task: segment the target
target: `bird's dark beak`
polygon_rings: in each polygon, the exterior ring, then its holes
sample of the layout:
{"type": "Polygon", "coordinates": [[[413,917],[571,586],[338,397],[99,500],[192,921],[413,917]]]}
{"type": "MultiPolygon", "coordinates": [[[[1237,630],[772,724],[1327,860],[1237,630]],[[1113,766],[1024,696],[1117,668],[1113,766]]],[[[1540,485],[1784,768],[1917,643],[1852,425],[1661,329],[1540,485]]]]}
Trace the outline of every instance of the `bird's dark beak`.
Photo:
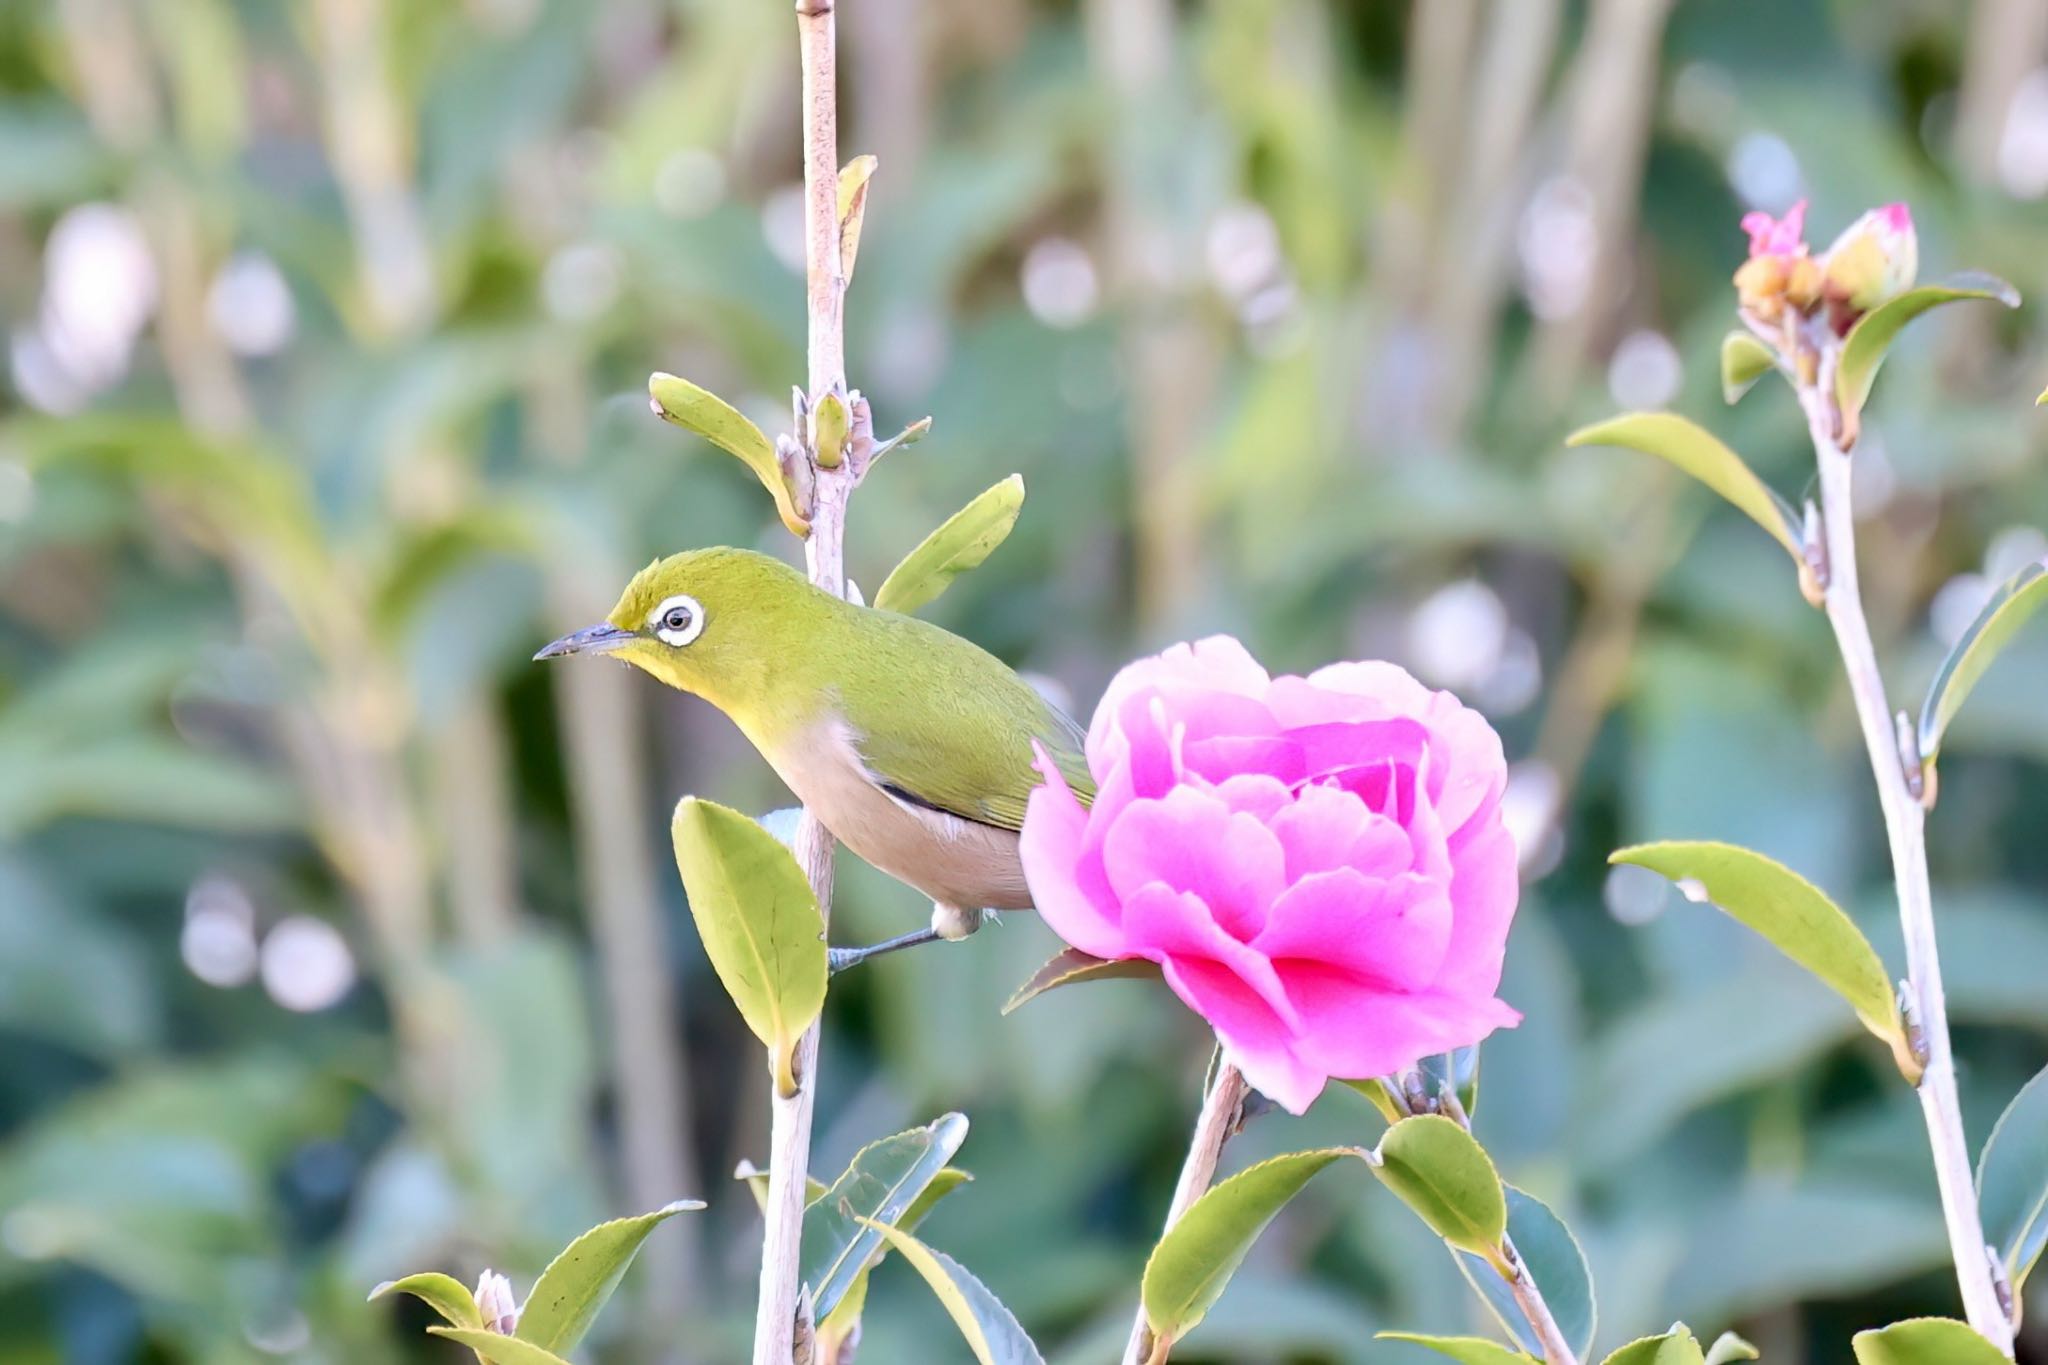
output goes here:
{"type": "Polygon", "coordinates": [[[611,653],[638,638],[634,633],[605,622],[572,632],[552,642],[532,656],[537,661],[572,655],[611,653]]]}

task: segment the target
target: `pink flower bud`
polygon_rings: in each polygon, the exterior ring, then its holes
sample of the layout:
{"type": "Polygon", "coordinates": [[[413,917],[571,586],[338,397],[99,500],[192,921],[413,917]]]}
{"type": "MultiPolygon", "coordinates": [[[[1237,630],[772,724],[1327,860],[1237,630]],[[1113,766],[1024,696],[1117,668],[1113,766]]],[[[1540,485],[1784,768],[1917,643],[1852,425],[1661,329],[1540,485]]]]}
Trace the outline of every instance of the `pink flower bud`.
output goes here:
{"type": "Polygon", "coordinates": [[[1030,796],[1020,851],[1039,913],[1072,946],[1099,957],[1156,961],[1173,991],[1212,1026],[1228,1058],[1255,1087],[1294,1113],[1303,1112],[1329,1079],[1385,1076],[1519,1022],[1519,1015],[1495,996],[1518,892],[1516,849],[1499,812],[1506,772],[1499,738],[1480,715],[1387,662],[1337,663],[1305,677],[1272,677],[1231,637],[1214,637],[1130,664],[1112,682],[1091,723],[1085,752],[1100,791],[1085,809],[1048,758],[1038,764],[1047,781],[1030,796]]]}
{"type": "Polygon", "coordinates": [[[1838,237],[1823,259],[1824,292],[1838,323],[1843,325],[1910,287],[1918,274],[1917,237],[1908,205],[1896,203],[1867,211],[1838,237]]]}
{"type": "Polygon", "coordinates": [[[1793,205],[1781,220],[1761,211],[1748,212],[1741,220],[1741,227],[1750,235],[1750,258],[1769,256],[1785,257],[1804,256],[1808,251],[1803,235],[1807,201],[1802,199],[1793,205]]]}
{"type": "Polygon", "coordinates": [[[504,1275],[486,1268],[480,1276],[473,1294],[486,1330],[503,1335],[511,1335],[516,1327],[519,1310],[509,1279],[504,1275]]]}

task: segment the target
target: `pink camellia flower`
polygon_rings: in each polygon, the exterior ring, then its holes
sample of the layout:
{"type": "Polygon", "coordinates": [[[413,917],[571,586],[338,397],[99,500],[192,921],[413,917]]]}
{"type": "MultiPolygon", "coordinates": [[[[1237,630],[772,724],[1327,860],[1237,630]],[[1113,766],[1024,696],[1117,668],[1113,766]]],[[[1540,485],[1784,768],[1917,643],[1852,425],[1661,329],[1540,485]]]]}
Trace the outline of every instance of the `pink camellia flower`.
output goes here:
{"type": "Polygon", "coordinates": [[[1500,740],[1481,716],[1388,663],[1340,663],[1303,677],[1270,677],[1234,638],[1214,637],[1126,666],[1099,703],[1086,742],[1087,761],[1100,791],[1086,810],[1042,753],[1044,784],[1031,795],[1022,835],[1023,864],[1038,911],[1069,944],[1096,957],[1156,961],[1172,989],[1213,1027],[1229,1059],[1255,1087],[1300,1114],[1330,1079],[1383,1076],[1516,1023],[1520,1015],[1495,997],[1518,890],[1515,848],[1499,814],[1505,771],[1500,740]]]}
{"type": "Polygon", "coordinates": [[[1804,239],[1804,220],[1808,202],[1802,199],[1793,205],[1780,220],[1763,211],[1752,211],[1742,216],[1741,226],[1750,238],[1750,258],[1767,256],[1792,257],[1806,254],[1807,248],[1804,239]]]}

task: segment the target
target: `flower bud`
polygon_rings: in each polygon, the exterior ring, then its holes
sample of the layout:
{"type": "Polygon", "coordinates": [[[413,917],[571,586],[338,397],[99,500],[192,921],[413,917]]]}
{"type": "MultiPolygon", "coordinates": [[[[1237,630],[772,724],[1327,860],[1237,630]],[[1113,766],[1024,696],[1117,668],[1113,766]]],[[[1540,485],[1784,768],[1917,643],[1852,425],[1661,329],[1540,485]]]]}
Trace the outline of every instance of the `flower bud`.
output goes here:
{"type": "Polygon", "coordinates": [[[1840,321],[1861,315],[1911,286],[1917,274],[1917,238],[1908,205],[1896,202],[1867,212],[1839,236],[1823,258],[1824,294],[1840,321]]]}
{"type": "Polygon", "coordinates": [[[1750,238],[1750,257],[1733,276],[1742,308],[1766,323],[1778,323],[1787,302],[1803,314],[1816,306],[1821,296],[1821,279],[1803,238],[1806,202],[1796,202],[1781,220],[1759,210],[1746,214],[1740,222],[1750,238]]]}
{"type": "Polygon", "coordinates": [[[511,1335],[516,1327],[519,1311],[509,1279],[504,1275],[486,1268],[480,1276],[473,1294],[486,1329],[502,1335],[511,1335]]]}

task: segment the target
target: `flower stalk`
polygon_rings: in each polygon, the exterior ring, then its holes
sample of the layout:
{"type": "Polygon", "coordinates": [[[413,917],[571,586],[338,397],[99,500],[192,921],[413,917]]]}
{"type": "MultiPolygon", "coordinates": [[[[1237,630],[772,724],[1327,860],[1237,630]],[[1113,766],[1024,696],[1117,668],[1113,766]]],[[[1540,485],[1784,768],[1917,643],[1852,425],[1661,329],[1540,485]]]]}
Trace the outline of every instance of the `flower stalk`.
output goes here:
{"type": "MultiPolygon", "coordinates": [[[[836,100],[836,38],[833,0],[795,0],[802,80],[807,306],[807,406],[814,411],[823,395],[846,392],[843,322],[844,274],[840,245],[836,100]]],[[[754,1365],[793,1365],[801,1342],[808,1357],[813,1328],[802,1300],[800,1250],[821,1025],[813,1024],[798,1044],[794,1060],[795,1094],[772,1098],[770,1162],[753,1360],[754,1365]]],[[[820,468],[815,449],[806,451],[817,499],[804,549],[810,581],[838,597],[845,594],[843,553],[845,510],[858,473],[844,461],[820,468]]],[[[796,854],[815,895],[821,915],[829,925],[833,880],[834,840],[808,809],[797,832],[796,854]]]]}
{"type": "Polygon", "coordinates": [[[1932,907],[1924,839],[1925,811],[1902,756],[1860,596],[1852,499],[1853,466],[1837,435],[1843,424],[1832,397],[1835,343],[1824,341],[1816,378],[1797,386],[1817,459],[1820,496],[1820,548],[1826,568],[1822,604],[1838,643],[1878,791],[1893,866],[1909,975],[1902,994],[1903,1010],[1915,1028],[1915,1049],[1924,1068],[1917,1085],[1962,1300],[1970,1325],[2009,1358],[2013,1355],[2013,1325],[1999,1298],[1981,1222],[1957,1087],[1932,907]]]}

